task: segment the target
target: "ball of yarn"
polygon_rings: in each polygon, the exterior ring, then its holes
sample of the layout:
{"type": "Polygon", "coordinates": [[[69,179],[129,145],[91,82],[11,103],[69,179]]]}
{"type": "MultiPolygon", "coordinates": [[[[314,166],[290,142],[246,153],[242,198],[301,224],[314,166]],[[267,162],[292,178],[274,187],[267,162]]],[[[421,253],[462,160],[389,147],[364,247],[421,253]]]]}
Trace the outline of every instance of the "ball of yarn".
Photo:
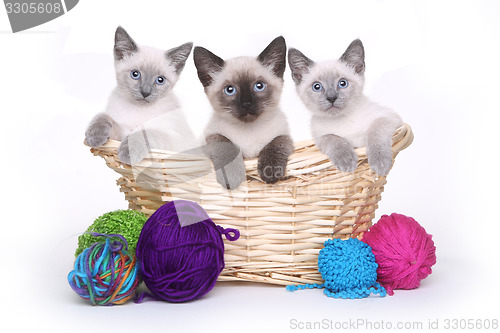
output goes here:
{"type": "Polygon", "coordinates": [[[83,251],[77,258],[74,265],[74,269],[68,274],[68,281],[73,290],[81,297],[90,301],[91,305],[107,305],[122,304],[134,296],[139,281],[138,270],[135,260],[135,256],[131,256],[126,248],[127,244],[125,239],[119,235],[99,235],[102,237],[110,237],[103,242],[96,243],[83,251]],[[115,238],[118,237],[121,241],[111,241],[111,237],[115,238]]]}
{"type": "Polygon", "coordinates": [[[141,212],[130,210],[116,210],[118,211],[109,212],[99,216],[87,230],[87,232],[81,235],[78,239],[78,247],[74,255],[77,256],[94,243],[106,241],[104,236],[94,236],[93,233],[104,234],[115,234],[122,235],[127,241],[129,249],[129,253],[135,254],[135,250],[139,235],[143,226],[147,219],[147,216],[141,212]]]}
{"type": "Polygon", "coordinates": [[[346,240],[337,239],[327,240],[324,244],[324,248],[320,251],[318,259],[318,269],[321,275],[324,280],[324,284],[309,284],[294,286],[287,286],[287,290],[292,291],[300,289],[313,288],[322,288],[327,296],[337,298],[352,299],[368,297],[372,293],[382,296],[386,295],[385,289],[376,282],[377,278],[377,263],[370,247],[357,239],[350,238],[346,240]]]}
{"type": "Polygon", "coordinates": [[[433,272],[431,268],[436,262],[436,248],[431,237],[419,223],[412,218],[404,215],[394,213],[389,216],[385,215],[364,234],[362,241],[371,246],[378,265],[378,281],[388,290],[389,294],[393,295],[393,289],[413,289],[419,287],[420,281],[433,272]]]}
{"type": "MultiPolygon", "coordinates": [[[[183,200],[175,200],[160,207],[146,222],[140,235],[137,247],[136,254],[142,278],[154,298],[172,302],[183,302],[200,298],[213,288],[220,273],[224,267],[224,245],[221,235],[224,234],[228,240],[235,240],[239,238],[239,230],[231,229],[225,229],[216,225],[208,216],[204,209],[196,203],[183,200]]],[[[139,297],[139,302],[143,299],[144,294],[139,297]]]]}

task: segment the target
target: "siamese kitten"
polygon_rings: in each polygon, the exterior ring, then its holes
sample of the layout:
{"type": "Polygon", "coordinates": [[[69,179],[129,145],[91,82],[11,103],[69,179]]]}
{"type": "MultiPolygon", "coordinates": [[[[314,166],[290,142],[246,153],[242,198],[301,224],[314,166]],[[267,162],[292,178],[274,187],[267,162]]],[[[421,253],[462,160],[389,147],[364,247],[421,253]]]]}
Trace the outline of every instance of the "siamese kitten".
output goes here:
{"type": "Polygon", "coordinates": [[[224,60],[202,47],[195,47],[193,55],[199,78],[214,112],[205,129],[208,154],[214,165],[218,182],[227,189],[236,189],[246,178],[243,158],[253,158],[258,156],[258,171],[262,180],[267,183],[274,183],[284,177],[288,158],[294,148],[285,114],[280,110],[279,101],[283,86],[283,76],[286,66],[286,45],[283,37],[278,37],[270,43],[258,57],[240,57],[224,60]]]}
{"type": "Polygon", "coordinates": [[[187,43],[175,48],[165,51],[145,46],[138,46],[122,27],[118,27],[115,34],[114,57],[117,85],[111,94],[105,112],[97,114],[90,123],[85,133],[87,144],[93,147],[101,146],[109,139],[121,141],[118,153],[119,159],[124,163],[133,164],[142,160],[149,152],[151,148],[155,148],[174,151],[182,151],[194,146],[194,137],[180,109],[178,101],[172,90],[182,71],[192,48],[192,43],[187,43]]]}
{"type": "Polygon", "coordinates": [[[288,59],[298,94],[308,109],[312,111],[311,127],[313,137],[320,150],[327,155],[335,166],[342,172],[351,172],[356,169],[358,157],[353,148],[366,146],[369,165],[374,172],[381,176],[387,175],[392,165],[393,159],[391,147],[393,134],[403,123],[399,115],[390,109],[376,104],[363,95],[365,65],[363,43],[357,38],[348,47],[340,59],[316,63],[296,49],[289,49],[288,59]]]}

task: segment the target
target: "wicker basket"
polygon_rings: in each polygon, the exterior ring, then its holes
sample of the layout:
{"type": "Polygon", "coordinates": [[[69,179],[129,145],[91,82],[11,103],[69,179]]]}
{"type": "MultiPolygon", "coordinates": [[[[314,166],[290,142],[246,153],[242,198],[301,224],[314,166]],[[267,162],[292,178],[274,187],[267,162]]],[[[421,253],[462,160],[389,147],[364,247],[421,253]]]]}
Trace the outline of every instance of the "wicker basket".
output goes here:
{"type": "MultiPolygon", "coordinates": [[[[261,181],[258,175],[256,159],[246,160],[247,182],[234,191],[225,190],[217,183],[209,161],[205,156],[193,154],[176,154],[155,150],[139,164],[132,167],[118,162],[117,151],[120,142],[110,141],[103,146],[90,149],[94,154],[103,157],[109,167],[121,175],[117,182],[129,203],[129,208],[141,211],[149,215],[166,202],[177,199],[196,201],[205,209],[214,222],[226,228],[230,227],[240,229],[241,238],[234,242],[225,242],[225,259],[226,267],[219,277],[219,281],[252,281],[286,285],[293,283],[322,283],[317,267],[317,256],[325,240],[332,238],[361,237],[371,225],[386,181],[386,177],[377,177],[369,168],[365,148],[356,149],[360,159],[354,173],[341,173],[333,166],[328,158],[318,150],[312,141],[297,143],[295,152],[289,159],[286,178],[272,186],[261,181]]],[[[408,147],[414,138],[409,126],[405,125],[396,132],[393,139],[393,155],[408,147]]]]}

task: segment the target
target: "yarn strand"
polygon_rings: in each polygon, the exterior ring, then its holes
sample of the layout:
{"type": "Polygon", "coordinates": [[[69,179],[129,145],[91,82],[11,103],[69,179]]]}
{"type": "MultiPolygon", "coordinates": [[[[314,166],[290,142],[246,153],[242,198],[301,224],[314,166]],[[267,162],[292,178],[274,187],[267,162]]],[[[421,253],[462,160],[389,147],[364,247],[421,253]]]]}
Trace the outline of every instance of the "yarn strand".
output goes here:
{"type": "Polygon", "coordinates": [[[114,234],[109,235],[99,234],[95,236],[106,236],[105,242],[95,243],[90,247],[86,249],[78,256],[73,269],[68,275],[68,281],[73,290],[81,297],[89,300],[92,305],[105,305],[122,304],[133,297],[136,288],[139,282],[136,263],[135,256],[129,256],[127,250],[127,242],[123,236],[114,234]],[[111,242],[111,239],[116,237],[121,240],[111,242]]]}

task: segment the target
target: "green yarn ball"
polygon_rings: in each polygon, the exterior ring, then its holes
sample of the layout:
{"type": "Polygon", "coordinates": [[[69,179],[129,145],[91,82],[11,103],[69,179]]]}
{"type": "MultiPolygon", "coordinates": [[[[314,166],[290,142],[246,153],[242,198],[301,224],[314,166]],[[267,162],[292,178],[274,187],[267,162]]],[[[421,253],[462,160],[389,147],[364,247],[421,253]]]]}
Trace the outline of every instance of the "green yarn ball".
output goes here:
{"type": "Polygon", "coordinates": [[[96,242],[105,242],[106,238],[102,236],[93,236],[90,234],[94,232],[104,234],[118,234],[123,236],[127,240],[129,252],[135,255],[135,251],[139,236],[144,225],[148,218],[144,213],[132,210],[119,210],[106,213],[96,219],[93,223],[87,230],[87,232],[78,237],[78,247],[74,255],[77,256],[96,242]]]}

